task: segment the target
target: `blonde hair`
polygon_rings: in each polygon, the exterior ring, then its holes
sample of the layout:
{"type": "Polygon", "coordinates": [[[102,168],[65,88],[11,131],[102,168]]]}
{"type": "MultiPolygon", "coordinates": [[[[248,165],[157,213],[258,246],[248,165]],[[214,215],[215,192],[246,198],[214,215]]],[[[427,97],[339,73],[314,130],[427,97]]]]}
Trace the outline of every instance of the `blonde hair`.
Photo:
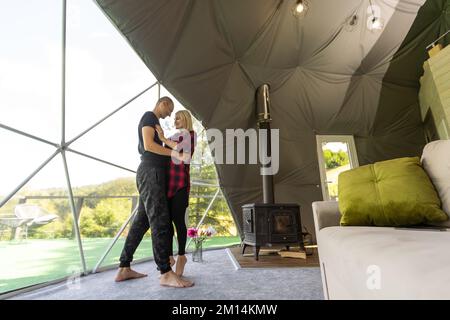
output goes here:
{"type": "Polygon", "coordinates": [[[185,110],[181,110],[177,112],[176,111],[176,115],[180,116],[186,130],[187,129],[189,131],[193,131],[193,124],[191,115],[189,111],[185,110]]]}

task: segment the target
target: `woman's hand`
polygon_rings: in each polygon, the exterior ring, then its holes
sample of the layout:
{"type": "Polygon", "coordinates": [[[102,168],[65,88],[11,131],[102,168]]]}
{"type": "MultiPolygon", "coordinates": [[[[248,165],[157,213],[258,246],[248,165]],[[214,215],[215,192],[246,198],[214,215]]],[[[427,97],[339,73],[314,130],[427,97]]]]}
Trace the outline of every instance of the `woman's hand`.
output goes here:
{"type": "Polygon", "coordinates": [[[191,160],[191,155],[189,153],[177,152],[176,151],[175,157],[177,160],[186,164],[189,164],[191,160]]]}
{"type": "Polygon", "coordinates": [[[189,153],[184,153],[183,151],[182,156],[182,160],[185,164],[189,164],[191,160],[191,154],[189,153]]]}
{"type": "Polygon", "coordinates": [[[163,142],[167,141],[166,140],[165,135],[164,137],[164,133],[162,129],[159,125],[156,125],[155,128],[156,131],[160,140],[163,142]]]}

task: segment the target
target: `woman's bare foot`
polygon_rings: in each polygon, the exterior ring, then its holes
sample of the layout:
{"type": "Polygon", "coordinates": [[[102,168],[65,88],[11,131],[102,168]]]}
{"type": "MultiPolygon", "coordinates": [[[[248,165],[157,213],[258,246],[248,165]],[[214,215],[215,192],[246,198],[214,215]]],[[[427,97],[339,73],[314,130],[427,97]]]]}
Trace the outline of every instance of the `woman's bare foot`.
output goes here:
{"type": "Polygon", "coordinates": [[[148,276],[145,274],[143,274],[135,271],[128,267],[124,267],[126,268],[119,268],[119,270],[114,281],[119,282],[127,280],[140,278],[148,276]]]}
{"type": "Polygon", "coordinates": [[[177,259],[176,269],[176,273],[180,278],[183,274],[185,265],[186,265],[187,261],[187,259],[185,255],[179,255],[177,259]]]}
{"type": "Polygon", "coordinates": [[[194,282],[188,280],[182,279],[176,275],[176,273],[172,271],[170,271],[161,275],[160,280],[160,285],[165,286],[180,288],[190,287],[194,285],[194,282]]]}
{"type": "Polygon", "coordinates": [[[175,265],[176,262],[173,256],[170,256],[170,267],[174,267],[172,266],[175,265]]]}

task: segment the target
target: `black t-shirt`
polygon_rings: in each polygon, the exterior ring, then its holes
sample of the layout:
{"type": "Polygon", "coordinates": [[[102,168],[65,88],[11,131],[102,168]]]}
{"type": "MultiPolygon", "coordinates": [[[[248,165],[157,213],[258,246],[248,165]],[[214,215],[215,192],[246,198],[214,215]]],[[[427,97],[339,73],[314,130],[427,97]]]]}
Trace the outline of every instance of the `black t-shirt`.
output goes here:
{"type": "Polygon", "coordinates": [[[142,134],[142,127],[149,126],[155,129],[154,142],[162,146],[162,142],[159,138],[158,134],[157,134],[155,126],[160,124],[159,120],[153,112],[149,111],[145,112],[140,121],[138,127],[139,144],[138,147],[139,154],[141,154],[141,160],[154,165],[162,166],[166,165],[170,157],[158,154],[145,150],[144,145],[142,134]]]}

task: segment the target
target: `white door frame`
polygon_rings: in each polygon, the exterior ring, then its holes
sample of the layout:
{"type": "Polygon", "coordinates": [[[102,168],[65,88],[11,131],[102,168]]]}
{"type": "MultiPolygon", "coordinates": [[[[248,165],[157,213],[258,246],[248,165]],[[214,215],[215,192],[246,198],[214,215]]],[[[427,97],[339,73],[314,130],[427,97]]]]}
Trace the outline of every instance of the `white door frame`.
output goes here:
{"type": "Polygon", "coordinates": [[[328,189],[328,185],[327,181],[326,170],[324,166],[325,161],[324,160],[322,146],[323,143],[334,142],[338,142],[347,143],[348,146],[349,162],[352,168],[355,168],[359,166],[359,164],[353,135],[316,135],[316,139],[318,158],[321,183],[323,198],[326,201],[330,200],[328,189]]]}

